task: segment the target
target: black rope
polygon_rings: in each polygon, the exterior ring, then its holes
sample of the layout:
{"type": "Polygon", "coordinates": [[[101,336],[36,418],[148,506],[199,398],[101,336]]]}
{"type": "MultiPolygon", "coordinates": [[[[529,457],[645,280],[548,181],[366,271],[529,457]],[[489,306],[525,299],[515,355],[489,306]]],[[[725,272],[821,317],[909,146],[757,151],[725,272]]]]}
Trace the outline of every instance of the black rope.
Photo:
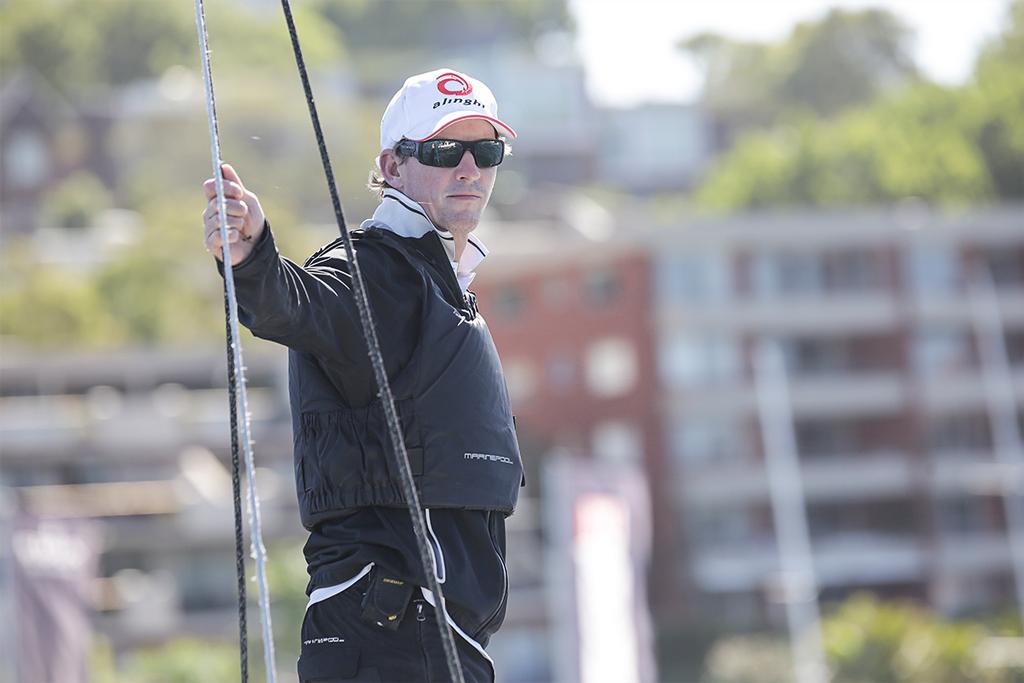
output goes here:
{"type": "Polygon", "coordinates": [[[282,5],[319,150],[338,226],[350,266],[355,298],[365,339],[378,388],[378,395],[384,408],[396,466],[401,475],[402,487],[410,512],[416,542],[430,590],[434,596],[436,620],[439,628],[449,670],[453,682],[463,683],[463,673],[449,625],[442,590],[434,569],[432,552],[428,545],[426,524],[414,483],[378,341],[363,280],[353,245],[347,229],[329,157],[288,0],[280,0],[282,5]]]}
{"type": "Polygon", "coordinates": [[[228,293],[225,287],[225,295],[228,384],[230,412],[231,452],[231,467],[234,511],[234,527],[235,543],[239,633],[241,683],[248,683],[247,622],[246,610],[247,606],[245,572],[243,529],[242,522],[238,425],[237,427],[236,374],[234,358],[231,347],[231,336],[230,323],[227,313],[229,309],[228,293]]]}
{"type": "MultiPolygon", "coordinates": [[[[224,298],[226,333],[227,379],[229,399],[229,419],[231,439],[231,453],[236,577],[238,605],[240,683],[248,683],[247,603],[244,552],[244,543],[241,501],[238,415],[236,387],[238,380],[232,345],[233,337],[231,326],[231,305],[230,294],[225,279],[224,284],[224,298]]],[[[207,41],[205,21],[205,8],[201,0],[196,2],[197,12],[197,29],[200,33],[200,47],[204,48],[207,41]]],[[[215,147],[219,137],[215,115],[211,120],[212,136],[215,147]]],[[[211,86],[208,92],[211,110],[215,110],[214,92],[211,86]]],[[[216,155],[219,167],[219,148],[216,155]]]]}

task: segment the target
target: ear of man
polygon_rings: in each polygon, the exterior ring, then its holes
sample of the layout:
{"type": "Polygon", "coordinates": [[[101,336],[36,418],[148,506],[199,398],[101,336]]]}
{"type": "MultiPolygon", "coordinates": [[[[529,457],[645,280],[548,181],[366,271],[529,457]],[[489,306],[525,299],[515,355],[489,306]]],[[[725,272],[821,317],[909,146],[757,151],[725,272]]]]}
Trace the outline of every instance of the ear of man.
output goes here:
{"type": "Polygon", "coordinates": [[[401,170],[402,162],[392,150],[386,150],[381,153],[381,169],[385,179],[392,187],[401,190],[404,183],[401,170]]]}

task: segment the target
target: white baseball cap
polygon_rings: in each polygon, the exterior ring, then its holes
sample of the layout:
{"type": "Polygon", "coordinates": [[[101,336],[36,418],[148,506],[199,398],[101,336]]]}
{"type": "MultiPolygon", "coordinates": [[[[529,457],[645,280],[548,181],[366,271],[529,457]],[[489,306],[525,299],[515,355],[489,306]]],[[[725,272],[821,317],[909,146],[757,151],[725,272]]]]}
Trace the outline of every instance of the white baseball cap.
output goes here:
{"type": "Polygon", "coordinates": [[[499,134],[515,138],[516,134],[512,128],[497,118],[497,105],[491,90],[481,81],[449,68],[441,68],[408,78],[402,87],[392,98],[381,119],[381,150],[392,149],[402,139],[421,141],[434,137],[449,125],[465,119],[482,119],[491,123],[499,134]]]}

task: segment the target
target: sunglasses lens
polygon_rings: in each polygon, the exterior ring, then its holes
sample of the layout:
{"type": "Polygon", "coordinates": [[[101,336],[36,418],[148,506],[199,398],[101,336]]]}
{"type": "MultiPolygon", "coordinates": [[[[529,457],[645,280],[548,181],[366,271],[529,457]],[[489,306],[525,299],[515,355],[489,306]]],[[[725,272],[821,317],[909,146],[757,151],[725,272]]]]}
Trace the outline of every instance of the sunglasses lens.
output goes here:
{"type": "Polygon", "coordinates": [[[466,149],[461,142],[453,140],[434,140],[425,142],[422,148],[422,154],[420,161],[425,164],[432,166],[450,168],[458,166],[466,149]]]}
{"type": "Polygon", "coordinates": [[[504,143],[500,140],[483,140],[475,143],[474,156],[477,166],[481,168],[492,167],[498,165],[502,162],[504,155],[504,143]]]}
{"type": "Polygon", "coordinates": [[[418,152],[418,159],[423,164],[436,167],[453,168],[459,165],[467,149],[471,149],[476,165],[480,168],[486,168],[499,165],[504,159],[504,142],[500,140],[482,140],[471,143],[455,140],[437,139],[426,141],[420,144],[418,152]]]}

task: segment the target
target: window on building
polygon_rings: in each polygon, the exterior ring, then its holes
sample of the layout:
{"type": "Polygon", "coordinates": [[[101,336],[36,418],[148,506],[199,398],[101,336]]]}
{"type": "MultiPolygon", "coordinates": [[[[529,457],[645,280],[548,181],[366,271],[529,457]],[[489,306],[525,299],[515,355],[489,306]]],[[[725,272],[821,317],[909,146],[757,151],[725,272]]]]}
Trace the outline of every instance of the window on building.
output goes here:
{"type": "Polygon", "coordinates": [[[1000,530],[999,517],[996,513],[998,506],[993,506],[993,499],[976,495],[943,496],[938,502],[938,517],[940,529],[947,533],[976,533],[993,532],[1000,530]]]}
{"type": "Polygon", "coordinates": [[[4,167],[12,186],[19,188],[29,188],[39,185],[45,178],[50,171],[51,164],[46,143],[40,133],[34,130],[21,129],[12,133],[7,145],[4,167]]]}
{"type": "Polygon", "coordinates": [[[753,273],[754,291],[759,297],[771,298],[787,295],[815,295],[823,292],[825,282],[823,265],[821,255],[814,253],[791,251],[762,252],[755,257],[753,264],[753,273]]]}
{"type": "Polygon", "coordinates": [[[605,397],[613,397],[628,393],[636,384],[638,372],[637,354],[634,345],[626,339],[614,338],[607,338],[591,344],[586,351],[585,360],[585,376],[588,389],[596,396],[605,397]]]}
{"type": "Polygon", "coordinates": [[[796,422],[796,436],[798,453],[803,457],[814,458],[844,456],[853,455],[859,451],[858,431],[856,423],[849,420],[829,419],[820,419],[816,420],[804,420],[796,422]]]}
{"type": "Polygon", "coordinates": [[[655,266],[655,294],[663,305],[671,306],[680,303],[695,305],[709,305],[723,302],[729,299],[731,287],[730,282],[731,275],[727,255],[720,252],[703,252],[665,256],[657,259],[655,266]]]}
{"type": "Polygon", "coordinates": [[[827,286],[830,291],[841,292],[853,292],[879,290],[885,287],[884,263],[882,254],[871,250],[858,249],[840,251],[828,254],[824,261],[827,286]]]}
{"type": "Polygon", "coordinates": [[[726,546],[755,541],[764,535],[756,521],[756,512],[746,506],[732,507],[700,508],[687,513],[687,523],[690,535],[700,546],[726,546]]]}
{"type": "Polygon", "coordinates": [[[952,246],[930,244],[928,245],[917,245],[909,253],[907,260],[910,284],[913,290],[919,294],[948,294],[956,291],[961,278],[961,265],[958,254],[952,246]]]}
{"type": "Polygon", "coordinates": [[[754,452],[750,430],[742,423],[736,420],[725,418],[702,417],[682,419],[670,429],[672,455],[687,466],[706,463],[744,460],[753,458],[754,452]]]}
{"type": "Polygon", "coordinates": [[[1005,345],[1008,358],[1011,365],[1017,366],[1024,365],[1024,330],[1011,329],[1006,331],[1005,338],[1005,345]]]}
{"type": "Polygon", "coordinates": [[[666,386],[690,388],[726,383],[738,379],[742,373],[742,359],[739,345],[735,338],[725,334],[696,335],[683,332],[668,334],[659,352],[660,358],[660,371],[666,386]]]}
{"type": "Polygon", "coordinates": [[[992,444],[989,426],[986,414],[982,412],[931,416],[926,425],[926,440],[929,450],[940,453],[975,453],[991,449],[992,444]]]}
{"type": "Polygon", "coordinates": [[[554,393],[562,394],[571,391],[576,379],[576,365],[573,358],[569,353],[561,352],[555,352],[548,357],[545,363],[545,372],[547,384],[554,393]]]}
{"type": "Polygon", "coordinates": [[[498,289],[494,296],[493,303],[493,307],[496,315],[508,320],[513,320],[519,317],[525,308],[526,298],[524,293],[521,288],[515,285],[506,285],[498,289]]]}
{"type": "Polygon", "coordinates": [[[570,283],[565,277],[557,276],[544,281],[542,287],[544,303],[549,307],[557,309],[566,306],[570,301],[572,290],[570,283]]]}
{"type": "Polygon", "coordinates": [[[1024,285],[1024,250],[1018,247],[1008,246],[1007,247],[993,248],[988,249],[983,252],[983,259],[997,287],[1002,286],[1018,287],[1024,285]]]}
{"type": "Polygon", "coordinates": [[[792,374],[818,374],[848,371],[852,365],[850,344],[847,340],[833,337],[791,337],[782,340],[780,344],[787,370],[792,374]]]}
{"type": "Polygon", "coordinates": [[[594,455],[599,459],[606,462],[635,464],[643,462],[644,456],[642,435],[638,427],[630,421],[622,420],[608,420],[600,423],[594,428],[592,436],[592,447],[594,455]]]}
{"type": "Polygon", "coordinates": [[[820,538],[832,536],[862,537],[867,535],[900,537],[915,534],[915,517],[912,503],[908,500],[896,500],[876,501],[869,505],[858,502],[844,503],[826,502],[809,505],[807,513],[809,528],[812,538],[820,538]]]}
{"type": "Polygon", "coordinates": [[[587,301],[595,308],[601,308],[613,304],[619,297],[622,291],[622,284],[619,275],[611,270],[603,269],[589,272],[585,276],[584,282],[587,301]]]}
{"type": "Polygon", "coordinates": [[[971,368],[973,358],[970,335],[966,328],[952,327],[931,327],[918,330],[913,337],[912,357],[916,371],[925,376],[932,376],[958,372],[971,368]]]}
{"type": "Polygon", "coordinates": [[[511,401],[515,404],[527,400],[533,396],[537,387],[537,374],[533,364],[528,359],[512,357],[503,360],[502,365],[511,401]]]}

